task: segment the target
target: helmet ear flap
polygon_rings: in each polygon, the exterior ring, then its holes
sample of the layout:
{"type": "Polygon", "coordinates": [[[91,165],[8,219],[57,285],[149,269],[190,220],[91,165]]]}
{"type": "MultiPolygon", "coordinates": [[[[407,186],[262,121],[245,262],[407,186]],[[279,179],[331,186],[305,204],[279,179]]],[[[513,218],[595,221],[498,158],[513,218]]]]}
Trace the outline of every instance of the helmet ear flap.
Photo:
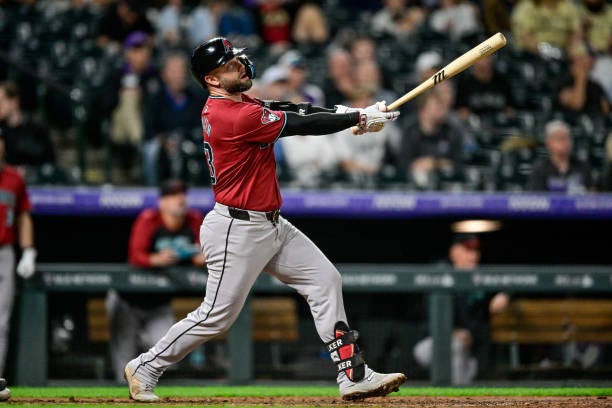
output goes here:
{"type": "Polygon", "coordinates": [[[249,59],[246,55],[242,54],[235,57],[244,65],[246,72],[247,76],[252,79],[255,78],[256,74],[256,70],[254,65],[250,59],[249,59]]]}

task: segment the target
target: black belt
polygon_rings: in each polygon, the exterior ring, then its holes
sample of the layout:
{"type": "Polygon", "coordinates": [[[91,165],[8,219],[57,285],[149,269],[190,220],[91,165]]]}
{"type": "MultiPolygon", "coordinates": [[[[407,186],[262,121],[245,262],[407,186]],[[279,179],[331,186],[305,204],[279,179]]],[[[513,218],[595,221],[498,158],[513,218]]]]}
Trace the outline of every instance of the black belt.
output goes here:
{"type": "MultiPolygon", "coordinates": [[[[248,211],[236,208],[228,207],[229,215],[233,218],[239,219],[241,220],[250,221],[250,216],[248,211]]],[[[280,215],[280,210],[273,210],[275,211],[265,212],[266,219],[274,223],[277,223],[280,215]]]]}

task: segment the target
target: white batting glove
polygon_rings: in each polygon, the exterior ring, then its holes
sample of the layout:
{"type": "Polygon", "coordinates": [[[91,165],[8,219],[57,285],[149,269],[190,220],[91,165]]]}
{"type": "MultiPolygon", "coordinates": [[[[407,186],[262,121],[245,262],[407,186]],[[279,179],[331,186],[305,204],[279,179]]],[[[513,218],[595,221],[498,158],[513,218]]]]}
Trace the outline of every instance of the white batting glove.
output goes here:
{"type": "MultiPolygon", "coordinates": [[[[364,130],[359,130],[355,133],[358,134],[362,134],[368,132],[378,132],[382,130],[385,124],[386,123],[378,123],[380,124],[373,125],[364,130]]],[[[382,100],[384,101],[379,101],[374,104],[367,107],[364,109],[376,109],[380,112],[387,112],[387,110],[386,101],[382,100]]]]}
{"type": "Polygon", "coordinates": [[[379,111],[378,103],[364,109],[360,109],[360,118],[358,128],[361,132],[371,132],[380,131],[386,122],[396,120],[400,113],[398,111],[386,112],[386,105],[385,107],[385,111],[379,111]]]}
{"type": "Polygon", "coordinates": [[[28,279],[34,274],[35,270],[35,260],[37,255],[37,251],[33,248],[25,248],[22,253],[22,255],[16,269],[18,275],[24,279],[28,279]]]}

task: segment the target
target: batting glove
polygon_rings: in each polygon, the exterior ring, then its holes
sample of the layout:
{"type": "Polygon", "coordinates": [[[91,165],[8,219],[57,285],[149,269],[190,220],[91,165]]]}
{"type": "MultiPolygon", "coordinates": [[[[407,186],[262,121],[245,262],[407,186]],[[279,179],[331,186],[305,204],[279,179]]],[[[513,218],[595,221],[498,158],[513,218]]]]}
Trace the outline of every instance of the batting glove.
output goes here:
{"type": "Polygon", "coordinates": [[[35,270],[35,260],[37,255],[37,251],[33,248],[24,248],[21,258],[17,266],[16,270],[18,275],[24,279],[28,279],[34,274],[35,270]]]}
{"type": "Polygon", "coordinates": [[[398,111],[386,112],[386,107],[383,101],[376,104],[360,110],[360,118],[358,128],[361,132],[375,132],[381,130],[385,123],[397,119],[400,113],[398,111]],[[379,110],[379,106],[384,107],[385,111],[379,110]]]}
{"type": "MultiPolygon", "coordinates": [[[[368,127],[367,129],[363,130],[358,129],[356,133],[354,134],[363,134],[367,132],[378,132],[382,130],[385,124],[383,123],[378,123],[380,124],[373,125],[368,127]]],[[[384,101],[379,101],[374,104],[367,107],[364,109],[376,109],[380,112],[387,112],[387,110],[386,101],[382,100],[384,101]]]]}

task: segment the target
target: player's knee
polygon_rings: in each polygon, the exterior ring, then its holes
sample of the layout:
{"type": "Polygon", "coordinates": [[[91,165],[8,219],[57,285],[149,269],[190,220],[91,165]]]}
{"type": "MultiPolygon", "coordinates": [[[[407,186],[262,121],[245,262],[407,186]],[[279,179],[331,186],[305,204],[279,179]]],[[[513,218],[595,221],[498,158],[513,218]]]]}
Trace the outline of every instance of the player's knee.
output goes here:
{"type": "Polygon", "coordinates": [[[342,287],[342,276],[336,268],[330,268],[324,277],[324,287],[334,290],[342,287]]]}

